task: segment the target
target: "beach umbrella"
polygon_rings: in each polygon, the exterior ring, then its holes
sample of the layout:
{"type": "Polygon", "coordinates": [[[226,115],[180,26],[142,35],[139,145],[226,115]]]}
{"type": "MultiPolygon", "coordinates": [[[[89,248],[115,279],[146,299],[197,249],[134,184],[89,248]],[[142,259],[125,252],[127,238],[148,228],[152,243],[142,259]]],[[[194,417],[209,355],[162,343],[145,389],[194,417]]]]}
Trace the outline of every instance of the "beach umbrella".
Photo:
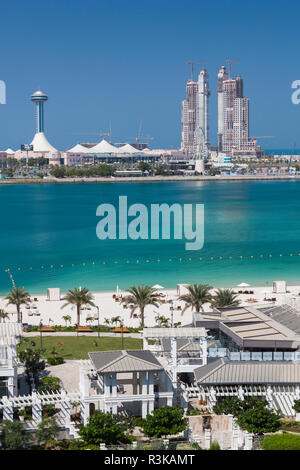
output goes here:
{"type": "Polygon", "coordinates": [[[250,287],[250,285],[246,283],[242,283],[238,285],[236,286],[238,287],[250,287]]]}
{"type": "Polygon", "coordinates": [[[152,288],[159,290],[160,289],[164,289],[164,287],[158,284],[155,285],[151,287],[154,287],[152,288]]]}

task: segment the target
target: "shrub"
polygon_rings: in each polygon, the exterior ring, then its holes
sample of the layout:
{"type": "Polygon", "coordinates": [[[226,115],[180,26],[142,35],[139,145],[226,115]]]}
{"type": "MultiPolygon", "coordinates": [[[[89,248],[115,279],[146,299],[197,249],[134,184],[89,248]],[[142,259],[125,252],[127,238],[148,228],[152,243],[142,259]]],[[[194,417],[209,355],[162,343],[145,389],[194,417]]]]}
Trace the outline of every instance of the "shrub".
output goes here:
{"type": "Polygon", "coordinates": [[[279,434],[269,436],[265,436],[262,442],[262,449],[265,450],[300,450],[300,436],[295,435],[287,433],[279,434]]]}
{"type": "Polygon", "coordinates": [[[218,442],[217,441],[213,441],[210,446],[209,449],[210,450],[220,450],[220,446],[218,442]]]}
{"type": "Polygon", "coordinates": [[[300,400],[298,399],[299,400],[295,400],[294,402],[293,409],[297,412],[295,413],[299,413],[300,411],[300,400]]]}
{"type": "Polygon", "coordinates": [[[196,442],[193,442],[192,444],[192,448],[196,450],[202,450],[201,446],[196,442]]]}
{"type": "Polygon", "coordinates": [[[38,387],[38,392],[46,392],[44,393],[51,392],[58,392],[61,390],[60,379],[57,377],[49,377],[47,376],[42,378],[38,387]]]}
{"type": "Polygon", "coordinates": [[[190,416],[196,415],[200,415],[203,413],[200,410],[196,409],[188,409],[187,411],[187,415],[190,416]]]}
{"type": "Polygon", "coordinates": [[[47,363],[50,365],[59,365],[64,363],[64,361],[63,357],[51,357],[47,358],[47,363]]]}

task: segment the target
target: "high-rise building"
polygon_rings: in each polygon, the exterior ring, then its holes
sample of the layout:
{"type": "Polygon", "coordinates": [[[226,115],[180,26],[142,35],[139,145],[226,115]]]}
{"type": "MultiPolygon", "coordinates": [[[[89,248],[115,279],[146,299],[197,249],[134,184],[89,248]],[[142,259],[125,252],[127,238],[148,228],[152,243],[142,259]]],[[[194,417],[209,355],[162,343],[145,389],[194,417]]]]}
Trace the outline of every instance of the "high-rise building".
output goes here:
{"type": "Polygon", "coordinates": [[[222,66],[218,74],[218,86],[217,90],[218,94],[218,148],[219,152],[222,152],[222,142],[224,130],[224,106],[223,85],[223,81],[228,79],[228,74],[227,74],[225,66],[222,66]]]}
{"type": "Polygon", "coordinates": [[[209,97],[210,93],[208,79],[208,74],[206,70],[202,69],[199,74],[198,81],[198,87],[196,98],[196,118],[194,138],[194,157],[197,159],[207,157],[209,154],[209,149],[210,145],[209,138],[209,97]]]}
{"type": "Polygon", "coordinates": [[[235,120],[234,107],[234,103],[236,98],[243,98],[243,82],[240,76],[235,79],[229,78],[223,81],[223,106],[224,108],[223,113],[224,125],[222,141],[222,151],[230,153],[233,147],[234,143],[234,124],[235,120]]]}
{"type": "Polygon", "coordinates": [[[239,75],[234,79],[227,75],[225,67],[221,67],[218,76],[218,150],[227,154],[234,155],[254,155],[262,150],[257,145],[256,139],[249,137],[249,99],[243,96],[243,80],[239,75]]]}
{"type": "Polygon", "coordinates": [[[196,105],[198,86],[197,82],[192,79],[187,82],[186,89],[186,98],[182,102],[182,129],[181,150],[189,154],[194,154],[194,139],[196,119],[196,105]]]}

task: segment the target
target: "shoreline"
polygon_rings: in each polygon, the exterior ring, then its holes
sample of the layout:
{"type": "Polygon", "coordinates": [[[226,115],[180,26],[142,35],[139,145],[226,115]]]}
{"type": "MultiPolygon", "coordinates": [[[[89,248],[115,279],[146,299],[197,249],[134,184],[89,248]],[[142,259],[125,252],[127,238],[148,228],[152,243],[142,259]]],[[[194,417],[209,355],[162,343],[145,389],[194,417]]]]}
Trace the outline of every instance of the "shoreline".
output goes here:
{"type": "Polygon", "coordinates": [[[300,175],[227,175],[205,176],[198,175],[200,176],[158,176],[136,177],[116,177],[112,178],[108,177],[72,178],[64,178],[60,179],[56,178],[38,179],[4,179],[0,180],[0,185],[36,184],[46,184],[95,183],[144,182],[173,182],[196,181],[271,181],[294,180],[300,180],[300,175]]]}
{"type": "MultiPolygon", "coordinates": [[[[33,326],[37,326],[42,322],[44,326],[65,325],[66,321],[63,317],[70,314],[71,320],[70,325],[76,324],[76,310],[69,305],[63,309],[61,308],[64,303],[62,291],[59,300],[48,301],[46,293],[35,295],[31,293],[31,302],[30,307],[21,306],[23,322],[33,326]]],[[[252,286],[241,288],[237,286],[231,287],[237,295],[237,298],[241,301],[240,306],[246,306],[251,307],[262,306],[266,307],[274,305],[274,301],[270,302],[276,297],[276,304],[279,305],[285,303],[293,304],[295,308],[300,308],[300,285],[291,285],[287,284],[287,293],[273,293],[273,286],[252,286]],[[243,293],[238,294],[238,291],[243,291],[243,293]]],[[[183,326],[191,323],[193,318],[193,314],[190,307],[185,310],[185,302],[178,300],[178,295],[185,293],[183,285],[178,293],[177,288],[169,289],[160,289],[159,291],[164,301],[159,307],[147,306],[145,313],[145,326],[149,327],[156,325],[155,317],[158,315],[171,319],[173,317],[174,322],[180,322],[183,326]],[[174,307],[172,312],[170,308],[171,304],[174,307]]],[[[104,325],[106,318],[110,320],[114,317],[120,316],[123,320],[125,327],[139,327],[139,321],[138,312],[132,314],[131,309],[123,306],[122,299],[126,295],[126,291],[120,289],[118,294],[114,291],[98,292],[92,291],[95,305],[99,307],[99,324],[104,325]],[[121,298],[116,300],[116,295],[121,298]]],[[[82,309],[81,316],[81,326],[97,326],[97,311],[96,307],[89,307],[82,309]],[[92,317],[91,321],[88,319],[92,317]]],[[[2,308],[10,314],[8,322],[12,322],[16,321],[16,312],[15,307],[11,305],[7,306],[6,299],[2,295],[0,298],[0,308],[2,308]]],[[[209,304],[204,304],[204,311],[210,311],[209,304]]]]}

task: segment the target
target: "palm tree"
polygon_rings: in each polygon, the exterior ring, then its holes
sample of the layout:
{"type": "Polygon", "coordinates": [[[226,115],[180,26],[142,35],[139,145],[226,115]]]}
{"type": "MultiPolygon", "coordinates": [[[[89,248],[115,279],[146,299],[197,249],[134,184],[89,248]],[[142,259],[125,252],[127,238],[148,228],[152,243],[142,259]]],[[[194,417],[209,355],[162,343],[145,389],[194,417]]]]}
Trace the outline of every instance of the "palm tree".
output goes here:
{"type": "Polygon", "coordinates": [[[2,309],[0,309],[0,319],[1,319],[0,321],[4,323],[5,322],[5,318],[6,320],[9,316],[11,314],[7,312],[2,309]]]}
{"type": "Polygon", "coordinates": [[[125,305],[132,304],[133,306],[131,312],[131,316],[137,308],[140,312],[141,328],[144,328],[144,312],[147,305],[152,305],[158,308],[160,301],[159,295],[157,290],[152,287],[145,285],[139,286],[132,286],[129,290],[128,288],[129,295],[124,297],[123,302],[125,305]]]}
{"type": "Polygon", "coordinates": [[[69,289],[65,296],[61,299],[66,301],[66,303],[61,307],[62,309],[69,305],[76,306],[77,314],[77,326],[81,325],[80,324],[80,318],[81,308],[84,304],[85,305],[95,306],[94,301],[93,303],[94,298],[91,292],[86,288],[79,288],[75,287],[73,290],[69,289]]]}
{"type": "Polygon", "coordinates": [[[164,316],[157,315],[155,318],[156,321],[160,328],[161,327],[163,326],[163,325],[167,327],[169,326],[169,319],[164,316]]]}
{"type": "Polygon", "coordinates": [[[8,301],[7,305],[15,305],[17,310],[17,319],[18,323],[22,323],[22,320],[21,305],[28,305],[29,301],[30,295],[26,292],[24,287],[14,287],[11,291],[4,299],[8,301]]]}
{"type": "Polygon", "coordinates": [[[206,303],[211,303],[212,297],[210,291],[213,287],[206,284],[196,284],[187,286],[188,293],[180,296],[179,300],[186,302],[187,306],[183,309],[182,314],[189,306],[197,312],[195,313],[204,312],[203,305],[206,303]]]}
{"type": "Polygon", "coordinates": [[[120,316],[116,316],[111,318],[111,322],[112,324],[116,323],[117,324],[121,322],[122,321],[120,316]]]}
{"type": "Polygon", "coordinates": [[[212,305],[215,307],[226,307],[235,306],[239,305],[240,301],[238,299],[237,301],[237,296],[233,290],[231,289],[217,289],[212,299],[212,305]]]}
{"type": "Polygon", "coordinates": [[[71,316],[70,315],[66,315],[62,317],[66,324],[66,327],[68,322],[71,323],[71,316]]]}

